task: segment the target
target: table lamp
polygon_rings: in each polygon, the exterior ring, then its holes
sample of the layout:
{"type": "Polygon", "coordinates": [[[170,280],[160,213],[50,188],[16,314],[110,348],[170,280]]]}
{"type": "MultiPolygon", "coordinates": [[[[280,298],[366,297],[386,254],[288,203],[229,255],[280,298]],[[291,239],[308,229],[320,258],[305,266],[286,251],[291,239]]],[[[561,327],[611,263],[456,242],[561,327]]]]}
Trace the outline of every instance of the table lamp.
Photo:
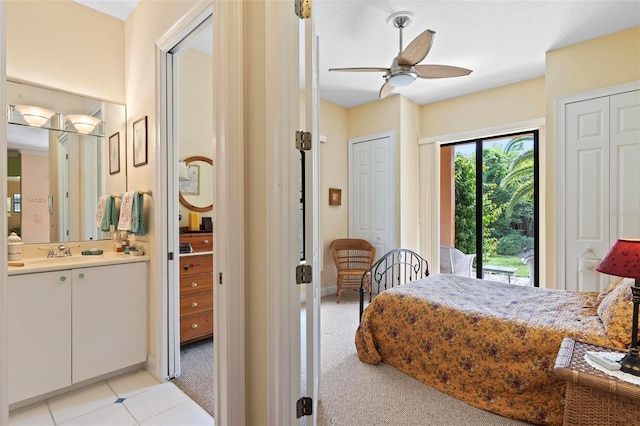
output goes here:
{"type": "Polygon", "coordinates": [[[636,279],[634,285],[630,287],[632,294],[633,311],[631,344],[628,352],[620,362],[622,371],[636,376],[640,376],[640,357],[638,343],[638,321],[640,298],[640,239],[619,238],[595,270],[606,274],[636,279]]]}

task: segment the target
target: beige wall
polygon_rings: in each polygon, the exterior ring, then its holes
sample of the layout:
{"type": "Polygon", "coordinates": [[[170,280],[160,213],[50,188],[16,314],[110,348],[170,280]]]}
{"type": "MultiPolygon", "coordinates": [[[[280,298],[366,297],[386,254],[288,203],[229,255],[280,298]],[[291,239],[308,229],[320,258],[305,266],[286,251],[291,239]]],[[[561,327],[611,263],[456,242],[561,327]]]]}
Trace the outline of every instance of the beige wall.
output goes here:
{"type": "MultiPolygon", "coordinates": [[[[142,0],[125,22],[125,77],[128,130],[130,134],[134,122],[147,115],[148,164],[133,168],[132,143],[127,144],[128,189],[149,190],[158,195],[156,178],[158,142],[156,135],[157,122],[156,106],[159,101],[156,97],[156,43],[171,27],[183,15],[197,2],[193,1],[163,1],[160,8],[158,2],[151,0],[142,0]]],[[[155,352],[159,338],[157,326],[161,321],[158,302],[163,283],[157,275],[156,259],[161,255],[157,252],[159,236],[149,206],[153,203],[145,199],[145,215],[147,235],[136,239],[149,242],[151,261],[149,272],[149,321],[150,327],[149,346],[150,356],[157,360],[159,355],[155,352]]]]}
{"type": "MultiPolygon", "coordinates": [[[[196,49],[188,49],[178,56],[178,80],[179,90],[178,95],[179,131],[179,159],[183,160],[193,156],[204,156],[212,159],[214,148],[213,124],[211,119],[213,112],[213,57],[196,49]]],[[[198,207],[203,207],[213,204],[213,188],[209,185],[200,185],[199,195],[185,195],[187,201],[198,207]]],[[[180,204],[179,208],[183,219],[178,223],[181,227],[188,226],[190,209],[180,204]]],[[[211,178],[207,178],[213,169],[204,166],[201,161],[200,174],[200,182],[212,182],[211,178]]],[[[201,220],[205,217],[212,217],[212,211],[200,213],[201,220]]]]}
{"type": "Polygon", "coordinates": [[[420,229],[419,224],[419,188],[420,184],[418,176],[419,160],[419,150],[418,141],[420,137],[419,129],[420,123],[420,106],[404,96],[400,96],[401,108],[400,113],[401,117],[401,128],[399,140],[397,170],[399,200],[396,210],[396,214],[399,219],[400,234],[397,239],[399,247],[408,248],[422,254],[419,242],[420,229]]]}
{"type": "Polygon", "coordinates": [[[348,217],[349,207],[348,198],[349,194],[348,181],[348,116],[347,109],[343,107],[321,99],[320,106],[320,133],[327,138],[327,142],[320,145],[320,179],[321,233],[321,245],[323,256],[323,262],[321,274],[321,287],[327,287],[336,286],[336,269],[328,247],[334,239],[348,237],[348,217]],[[337,188],[342,190],[342,206],[330,206],[328,202],[329,194],[329,188],[337,188]]]}
{"type": "Polygon", "coordinates": [[[556,100],[560,97],[640,80],[640,27],[634,28],[556,50],[548,52],[546,56],[546,119],[547,129],[546,133],[547,143],[541,153],[541,165],[546,181],[540,181],[544,186],[546,205],[543,216],[548,220],[543,232],[550,238],[545,246],[547,267],[545,276],[541,275],[541,281],[556,282],[556,260],[560,255],[556,250],[556,240],[555,236],[557,232],[556,215],[557,206],[556,199],[556,100]]]}
{"type": "Polygon", "coordinates": [[[425,105],[421,107],[420,128],[421,138],[432,138],[507,124],[520,122],[545,117],[545,80],[543,76],[535,79],[525,81],[425,105]]]}
{"type": "Polygon", "coordinates": [[[6,1],[6,34],[7,78],[30,82],[120,104],[125,103],[124,67],[124,58],[122,54],[124,43],[123,21],[95,11],[72,1],[39,1],[6,1]]]}

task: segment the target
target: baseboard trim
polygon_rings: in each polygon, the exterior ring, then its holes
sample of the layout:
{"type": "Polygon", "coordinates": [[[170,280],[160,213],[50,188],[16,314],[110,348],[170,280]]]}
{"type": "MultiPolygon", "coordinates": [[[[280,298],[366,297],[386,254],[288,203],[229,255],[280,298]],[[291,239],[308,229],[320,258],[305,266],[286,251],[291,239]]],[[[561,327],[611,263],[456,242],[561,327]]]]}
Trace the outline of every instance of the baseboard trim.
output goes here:
{"type": "MultiPolygon", "coordinates": [[[[321,293],[320,291],[321,297],[322,297],[333,294],[337,294],[337,286],[333,285],[334,286],[321,287],[321,293]]],[[[301,291],[300,296],[300,302],[305,304],[306,300],[306,291],[301,291]]]]}

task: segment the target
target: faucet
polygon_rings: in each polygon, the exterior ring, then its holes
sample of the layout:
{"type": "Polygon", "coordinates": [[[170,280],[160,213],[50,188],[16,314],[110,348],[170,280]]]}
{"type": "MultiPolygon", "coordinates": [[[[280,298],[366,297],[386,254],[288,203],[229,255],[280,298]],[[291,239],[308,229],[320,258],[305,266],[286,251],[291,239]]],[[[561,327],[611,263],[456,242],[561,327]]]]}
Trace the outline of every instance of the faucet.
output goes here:
{"type": "Polygon", "coordinates": [[[54,256],[57,257],[71,256],[71,248],[72,247],[62,244],[57,247],[57,254],[54,256]]]}

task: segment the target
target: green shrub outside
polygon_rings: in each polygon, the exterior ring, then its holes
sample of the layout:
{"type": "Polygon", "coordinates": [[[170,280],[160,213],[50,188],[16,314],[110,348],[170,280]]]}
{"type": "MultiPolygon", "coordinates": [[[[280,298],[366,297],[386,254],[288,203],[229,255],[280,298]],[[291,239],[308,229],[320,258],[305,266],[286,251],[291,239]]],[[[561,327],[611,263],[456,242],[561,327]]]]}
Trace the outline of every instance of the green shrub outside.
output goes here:
{"type": "Polygon", "coordinates": [[[523,253],[528,250],[533,248],[533,238],[531,237],[524,236],[518,233],[512,233],[502,237],[498,241],[496,253],[498,254],[505,255],[517,255],[523,253]]]}

